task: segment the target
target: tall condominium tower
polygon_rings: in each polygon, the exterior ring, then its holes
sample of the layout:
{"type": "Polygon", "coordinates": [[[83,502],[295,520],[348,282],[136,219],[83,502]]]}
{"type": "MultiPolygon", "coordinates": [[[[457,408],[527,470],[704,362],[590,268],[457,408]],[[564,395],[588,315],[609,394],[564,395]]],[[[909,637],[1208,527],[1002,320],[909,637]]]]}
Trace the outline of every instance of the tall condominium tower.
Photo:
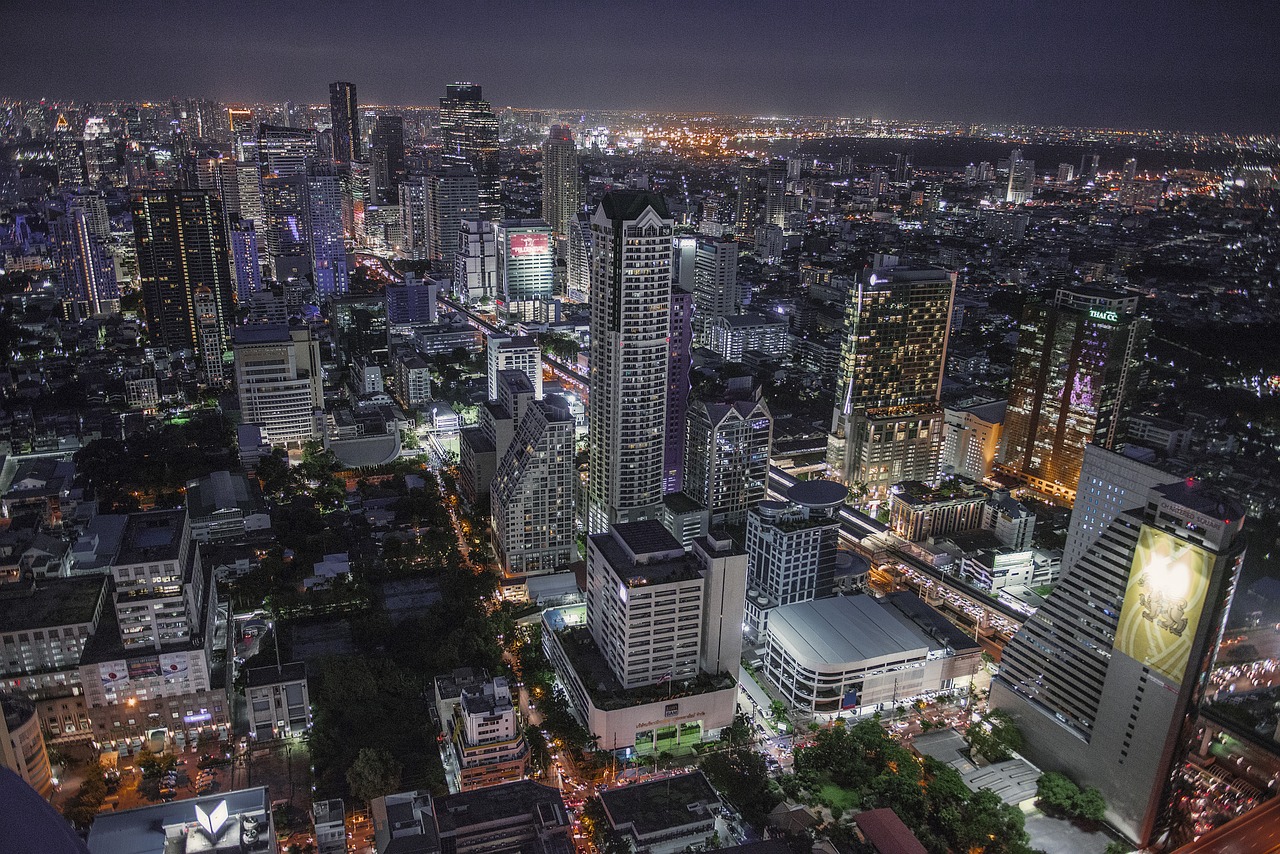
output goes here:
{"type": "Polygon", "coordinates": [[[739,244],[730,237],[714,238],[701,236],[696,242],[693,266],[694,322],[694,335],[698,346],[707,346],[707,330],[712,318],[736,316],[742,313],[742,300],[737,278],[739,244]]]}
{"type": "Polygon", "coordinates": [[[785,215],[786,185],[788,165],[786,159],[774,158],[763,168],[764,186],[764,203],[763,218],[765,223],[785,228],[785,215]]]}
{"type": "Polygon", "coordinates": [[[570,220],[568,235],[568,247],[566,276],[567,280],[567,295],[570,300],[586,303],[590,298],[590,290],[592,233],[590,227],[590,214],[581,212],[570,220]]]}
{"type": "Polygon", "coordinates": [[[748,510],[766,497],[773,418],[767,405],[758,392],[748,399],[700,400],[690,405],[687,415],[687,438],[683,471],[683,492],[707,509],[711,526],[744,524],[748,510]]]}
{"type": "Polygon", "coordinates": [[[551,127],[548,137],[542,144],[542,176],[543,180],[542,197],[542,219],[550,225],[558,240],[567,238],[571,221],[578,212],[580,195],[577,156],[573,138],[568,128],[557,125],[551,127]]]}
{"type": "Polygon", "coordinates": [[[456,244],[452,265],[454,294],[462,301],[468,303],[491,303],[498,291],[498,267],[495,223],[488,220],[467,218],[457,221],[456,244]]]}
{"type": "Polygon", "coordinates": [[[473,168],[478,181],[481,214],[495,221],[503,218],[499,169],[499,147],[497,118],[488,101],[483,100],[481,85],[468,83],[457,83],[446,86],[446,96],[440,99],[440,128],[445,153],[463,157],[473,168]]]}
{"type": "Polygon", "coordinates": [[[590,331],[589,466],[587,524],[589,532],[605,532],[610,525],[659,518],[662,504],[666,404],[668,379],[672,236],[673,224],[663,197],[648,191],[607,192],[592,218],[593,242],[590,331]]]}
{"type": "Polygon", "coordinates": [[[1135,315],[1137,296],[1099,288],[1082,286],[1058,290],[1052,304],[1029,304],[1022,314],[1003,434],[1003,445],[997,469],[1026,483],[1037,491],[1073,501],[1086,445],[1092,442],[1108,449],[1119,439],[1124,414],[1140,372],[1149,324],[1135,315]]]}
{"type": "Polygon", "coordinates": [[[335,82],[330,84],[330,103],[333,134],[334,161],[345,164],[361,159],[361,144],[356,88],[354,84],[346,82],[335,82]]]}
{"type": "Polygon", "coordinates": [[[939,403],[956,277],[942,268],[914,268],[884,266],[862,272],[847,301],[837,398],[828,445],[828,463],[834,475],[872,500],[884,499],[891,484],[906,480],[934,481],[938,475],[944,417],[939,403]]]}
{"type": "Polygon", "coordinates": [[[737,181],[737,194],[734,221],[734,233],[750,245],[754,242],[755,229],[761,222],[763,215],[763,204],[762,193],[764,181],[760,165],[757,160],[744,158],[740,163],[737,181]]]}
{"type": "Polygon", "coordinates": [[[558,395],[549,395],[543,400],[534,402],[525,410],[505,455],[498,463],[491,484],[492,515],[496,552],[505,570],[512,576],[549,573],[577,559],[575,494],[578,488],[575,446],[575,426],[566,401],[558,395]]]}
{"type": "Polygon", "coordinates": [[[138,271],[151,340],[173,349],[201,350],[195,295],[200,288],[208,288],[213,297],[215,310],[224,333],[231,325],[234,287],[220,201],[209,190],[174,190],[147,191],[135,197],[131,208],[137,251],[138,271]]]}
{"type": "Polygon", "coordinates": [[[318,296],[323,299],[339,296],[348,291],[347,259],[342,218],[343,206],[340,181],[332,166],[315,166],[306,175],[305,217],[306,235],[310,258],[312,278],[318,296]]]}
{"type": "Polygon", "coordinates": [[[376,119],[371,140],[370,168],[373,203],[380,206],[392,206],[399,203],[399,187],[406,174],[403,117],[396,115],[379,115],[376,119]]]}
{"type": "Polygon", "coordinates": [[[50,253],[58,278],[58,294],[61,299],[72,302],[76,313],[81,317],[103,313],[111,310],[120,297],[112,260],[106,250],[103,241],[95,233],[92,223],[83,209],[73,209],[69,203],[67,213],[50,221],[49,236],[50,253]]]}
{"type": "Polygon", "coordinates": [[[228,224],[233,276],[235,283],[235,291],[238,303],[247,303],[253,293],[263,288],[258,251],[258,239],[254,221],[233,214],[229,218],[228,224]]]}
{"type": "Polygon", "coordinates": [[[477,177],[470,166],[459,164],[445,166],[430,173],[426,180],[429,244],[431,260],[443,262],[446,269],[453,269],[454,255],[458,248],[460,221],[473,219],[480,213],[477,177]]]}
{"type": "Polygon", "coordinates": [[[424,177],[408,177],[400,184],[399,195],[401,235],[400,250],[401,257],[411,260],[429,260],[429,238],[426,182],[424,177]]]}
{"type": "Polygon", "coordinates": [[[488,400],[495,400],[499,398],[500,375],[502,371],[519,370],[528,377],[536,399],[543,399],[543,383],[541,349],[536,338],[532,336],[494,336],[488,337],[487,346],[487,364],[488,400]]]}
{"type": "Polygon", "coordinates": [[[1244,551],[1243,508],[1191,482],[1179,481],[1132,497],[1131,508],[1116,516],[1075,565],[1067,569],[1046,603],[1024,624],[1004,650],[1000,672],[991,689],[991,706],[1008,711],[1024,733],[1028,758],[1043,769],[1061,771],[1081,785],[1098,787],[1107,803],[1107,819],[1140,847],[1146,845],[1171,799],[1171,776],[1184,762],[1234,592],[1244,551]]]}

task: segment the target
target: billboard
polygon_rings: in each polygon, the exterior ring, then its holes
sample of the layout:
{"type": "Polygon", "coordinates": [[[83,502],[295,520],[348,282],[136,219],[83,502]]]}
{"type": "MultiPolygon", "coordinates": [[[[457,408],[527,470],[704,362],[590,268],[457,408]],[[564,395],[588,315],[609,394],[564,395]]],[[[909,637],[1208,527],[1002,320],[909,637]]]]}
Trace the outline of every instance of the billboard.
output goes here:
{"type": "Polygon", "coordinates": [[[128,679],[137,679],[155,677],[161,675],[159,656],[148,656],[129,660],[128,665],[128,679]]]}
{"type": "Polygon", "coordinates": [[[1121,610],[1114,648],[1175,682],[1181,683],[1190,657],[1192,643],[1205,604],[1214,560],[1213,555],[1201,548],[1145,525],[1141,528],[1121,610]]]}
{"type": "Polygon", "coordinates": [[[176,654],[163,654],[159,656],[159,664],[160,670],[167,683],[187,681],[189,667],[187,654],[183,653],[176,654]]]}
{"type": "Polygon", "coordinates": [[[99,666],[99,674],[104,690],[110,692],[120,690],[126,687],[128,682],[128,670],[125,661],[102,662],[99,666]]]}
{"type": "Polygon", "coordinates": [[[550,251],[550,244],[548,235],[543,233],[517,233],[509,235],[509,255],[513,258],[547,255],[550,251]]]}

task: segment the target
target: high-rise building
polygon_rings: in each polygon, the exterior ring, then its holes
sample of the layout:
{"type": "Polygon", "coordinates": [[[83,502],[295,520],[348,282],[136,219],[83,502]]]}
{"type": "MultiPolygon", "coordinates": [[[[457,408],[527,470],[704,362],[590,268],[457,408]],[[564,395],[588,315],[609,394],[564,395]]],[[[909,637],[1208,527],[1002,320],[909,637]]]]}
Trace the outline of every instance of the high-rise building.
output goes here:
{"type": "Polygon", "coordinates": [[[174,190],[147,191],[135,197],[132,208],[139,277],[149,333],[153,340],[171,349],[190,349],[200,351],[199,316],[195,304],[195,293],[203,287],[210,291],[217,320],[225,335],[231,324],[234,287],[221,204],[209,190],[174,190]]]}
{"type": "Polygon", "coordinates": [[[578,213],[580,192],[577,156],[572,134],[566,126],[554,125],[542,145],[543,162],[542,167],[542,218],[552,229],[557,239],[568,238],[570,224],[578,213]]]}
{"type": "Polygon", "coordinates": [[[1005,201],[1010,204],[1023,204],[1030,200],[1034,194],[1035,174],[1035,165],[1034,161],[1023,159],[1020,149],[1014,149],[1010,157],[1008,178],[1005,197],[1005,201]]]}
{"type": "Polygon", "coordinates": [[[754,240],[756,227],[761,223],[764,214],[762,194],[764,180],[759,163],[753,159],[744,159],[740,162],[737,180],[737,195],[734,220],[734,234],[748,241],[754,240]]]}
{"type": "Polygon", "coordinates": [[[59,115],[54,130],[54,154],[57,171],[57,180],[59,189],[69,189],[82,186],[86,183],[84,144],[82,138],[73,132],[65,115],[59,115]]]}
{"type": "Polygon", "coordinates": [[[222,384],[226,378],[227,364],[224,355],[229,351],[228,342],[228,320],[220,311],[216,295],[206,286],[201,286],[195,292],[193,302],[195,312],[198,348],[201,358],[201,365],[207,382],[211,384],[222,384]]]}
{"type": "Polygon", "coordinates": [[[343,206],[340,182],[332,167],[317,166],[308,171],[305,181],[305,226],[312,278],[317,295],[323,300],[346,294],[349,282],[342,216],[343,206]]]}
{"type": "Polygon", "coordinates": [[[870,500],[884,499],[891,484],[905,480],[934,481],[939,471],[943,416],[939,403],[956,279],[955,274],[939,268],[912,268],[889,265],[863,271],[848,296],[836,403],[828,446],[828,465],[835,476],[870,500]]]}
{"type": "Polygon", "coordinates": [[[770,610],[779,606],[805,602],[830,596],[834,590],[840,523],[837,515],[848,494],[848,489],[832,480],[800,481],[789,489],[786,501],[762,501],[747,512],[746,542],[748,566],[748,588],[745,613],[747,632],[758,638],[764,637],[770,610]]]}
{"type": "Polygon", "coordinates": [[[991,475],[998,453],[1007,400],[983,400],[978,402],[947,406],[944,411],[944,433],[941,457],[941,473],[951,475],[958,475],[980,483],[991,475]]]}
{"type": "Polygon", "coordinates": [[[490,487],[495,550],[503,567],[509,575],[532,575],[552,572],[578,559],[575,496],[579,484],[576,463],[574,420],[564,399],[556,394],[527,407],[504,457],[499,461],[490,487]]]}
{"type": "Polygon", "coordinates": [[[235,328],[233,344],[236,386],[239,398],[242,423],[259,425],[265,439],[275,446],[297,446],[318,436],[316,413],[323,410],[322,376],[319,343],[307,327],[291,327],[257,324],[235,328]]]}
{"type": "Polygon", "coordinates": [[[748,510],[766,497],[773,418],[767,405],[758,392],[748,399],[700,400],[689,406],[687,414],[685,456],[683,468],[683,492],[706,508],[712,528],[724,525],[739,526],[745,522],[748,510]]]}
{"type": "Polygon", "coordinates": [[[259,127],[257,151],[264,219],[261,237],[274,277],[280,280],[303,278],[310,273],[311,264],[307,223],[307,174],[319,159],[315,131],[263,124],[259,127]]]}
{"type": "Polygon", "coordinates": [[[457,241],[453,264],[453,288],[455,296],[462,302],[471,304],[492,303],[497,293],[498,286],[496,229],[494,223],[481,219],[463,219],[458,224],[457,241]]]}
{"type": "Polygon", "coordinates": [[[694,315],[693,319],[695,340],[698,346],[707,346],[708,328],[712,318],[736,316],[742,313],[742,297],[737,278],[739,244],[730,237],[715,238],[699,237],[696,242],[693,273],[694,315]]]}
{"type": "Polygon", "coordinates": [[[229,219],[228,227],[233,275],[237,302],[244,303],[250,299],[250,295],[262,288],[261,268],[259,258],[257,233],[254,221],[233,214],[229,219]]]}
{"type": "Polygon", "coordinates": [[[543,395],[543,384],[541,350],[536,338],[532,336],[495,336],[488,337],[487,346],[487,364],[488,400],[495,400],[499,398],[499,383],[501,371],[518,370],[528,377],[536,399],[541,399],[543,395]]]}
{"type": "Polygon", "coordinates": [[[1025,307],[1021,318],[998,470],[1018,479],[1040,492],[1070,501],[1074,498],[1086,444],[1094,443],[1110,449],[1120,437],[1125,413],[1140,372],[1149,324],[1135,315],[1137,299],[1136,295],[1088,286],[1058,289],[1052,304],[1038,303],[1025,307]]]}
{"type": "Polygon", "coordinates": [[[1180,482],[1191,474],[1188,466],[1159,458],[1150,450],[1134,445],[1109,450],[1091,443],[1085,446],[1080,476],[1063,551],[1062,566],[1065,571],[1074,566],[1122,511],[1139,506],[1152,488],[1180,482]]]}
{"type": "Polygon", "coordinates": [[[69,203],[67,213],[49,221],[49,243],[50,253],[58,278],[57,292],[60,298],[71,302],[79,316],[96,315],[114,310],[118,306],[119,292],[112,259],[83,209],[73,209],[69,203]]]}
{"type": "Polygon", "coordinates": [[[479,213],[489,219],[496,221],[503,218],[499,165],[498,121],[488,101],[482,100],[482,86],[469,83],[457,83],[446,86],[446,96],[440,99],[440,128],[445,154],[463,157],[472,167],[478,183],[479,213]]]}
{"type": "Polygon", "coordinates": [[[429,231],[428,226],[429,219],[425,177],[408,177],[400,184],[399,193],[401,240],[399,245],[400,256],[409,260],[429,260],[430,256],[429,231]]]}
{"type": "Polygon", "coordinates": [[[356,87],[352,82],[335,82],[330,84],[330,105],[333,137],[334,161],[345,164],[361,159],[361,142],[356,87]]]}
{"type": "Polygon", "coordinates": [[[1063,772],[1081,785],[1098,787],[1107,803],[1107,820],[1140,848],[1148,843],[1171,801],[1171,779],[1185,761],[1238,578],[1244,550],[1243,508],[1194,483],[1182,481],[1131,496],[1130,507],[1115,517],[1074,565],[1066,569],[1053,594],[1023,625],[1004,649],[1000,671],[991,688],[991,705],[1010,713],[1026,738],[1024,752],[1039,768],[1063,772]]]}
{"type": "Polygon", "coordinates": [[[441,262],[446,269],[454,269],[454,253],[458,251],[460,224],[463,220],[473,220],[480,214],[477,177],[471,167],[466,165],[447,165],[428,174],[426,181],[429,244],[431,260],[441,262]]]}
{"type": "Polygon", "coordinates": [[[387,316],[387,301],[384,294],[367,294],[348,295],[334,300],[332,304],[332,324],[335,344],[346,363],[358,360],[363,364],[375,364],[387,367],[389,354],[389,326],[387,316]]]}
{"type": "Polygon", "coordinates": [[[391,206],[399,203],[399,187],[406,174],[403,117],[396,115],[377,115],[371,139],[370,171],[373,203],[380,206],[391,206]]]}
{"type": "Polygon", "coordinates": [[[591,251],[593,236],[590,227],[590,214],[583,212],[572,218],[569,225],[567,267],[567,295],[570,300],[581,302],[590,301],[591,251]]]}
{"type": "Polygon", "coordinates": [[[496,305],[500,316],[515,320],[533,320],[538,304],[550,301],[554,295],[554,281],[555,259],[551,227],[539,219],[506,219],[496,224],[496,239],[498,268],[496,305]]]}
{"type": "Polygon", "coordinates": [[[672,235],[673,223],[662,196],[647,191],[613,191],[606,194],[592,217],[593,240],[590,335],[589,462],[587,525],[590,532],[603,532],[612,524],[659,518],[662,504],[669,350],[672,235]]]}
{"type": "Polygon", "coordinates": [[[694,294],[673,285],[670,300],[668,386],[666,406],[666,425],[664,451],[663,492],[668,494],[680,491],[684,480],[686,436],[686,421],[690,388],[690,372],[692,364],[692,319],[694,311],[694,294]]]}
{"type": "Polygon", "coordinates": [[[764,202],[763,219],[764,223],[782,228],[786,227],[786,217],[785,200],[788,162],[784,159],[774,158],[763,168],[764,192],[764,202]]]}

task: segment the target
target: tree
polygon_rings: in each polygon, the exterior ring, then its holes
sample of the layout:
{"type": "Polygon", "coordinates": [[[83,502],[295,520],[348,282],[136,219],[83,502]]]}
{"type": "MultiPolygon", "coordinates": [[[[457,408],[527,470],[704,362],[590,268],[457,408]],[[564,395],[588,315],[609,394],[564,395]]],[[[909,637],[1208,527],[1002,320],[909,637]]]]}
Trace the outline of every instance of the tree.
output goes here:
{"type": "Polygon", "coordinates": [[[346,775],[348,784],[353,795],[359,800],[367,803],[379,797],[394,793],[400,786],[402,770],[401,764],[385,749],[362,748],[346,775]]]}
{"type": "Polygon", "coordinates": [[[1020,731],[1009,715],[1001,710],[990,710],[979,721],[968,727],[967,736],[971,752],[981,755],[991,762],[1005,761],[1012,757],[1013,752],[1021,750],[1024,742],[1020,731]]]}
{"type": "Polygon", "coordinates": [[[1073,800],[1071,810],[1076,817],[1094,822],[1101,822],[1104,818],[1106,810],[1106,803],[1098,788],[1089,787],[1081,791],[1073,800]]]}
{"type": "Polygon", "coordinates": [[[1129,844],[1119,841],[1114,841],[1109,842],[1103,854],[1131,854],[1133,848],[1129,844]]]}
{"type": "Polygon", "coordinates": [[[1046,772],[1037,780],[1037,799],[1042,808],[1049,812],[1055,812],[1067,814],[1071,812],[1074,803],[1081,793],[1079,788],[1070,780],[1062,774],[1055,772],[1046,772]]]}

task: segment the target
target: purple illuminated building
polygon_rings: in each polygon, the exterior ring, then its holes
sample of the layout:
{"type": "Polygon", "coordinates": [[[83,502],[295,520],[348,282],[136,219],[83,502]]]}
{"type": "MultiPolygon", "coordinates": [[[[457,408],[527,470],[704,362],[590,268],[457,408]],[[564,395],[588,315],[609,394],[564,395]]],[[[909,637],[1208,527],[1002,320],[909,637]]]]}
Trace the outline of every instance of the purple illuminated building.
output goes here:
{"type": "Polygon", "coordinates": [[[678,492],[682,489],[686,437],[685,428],[690,387],[689,374],[691,362],[693,294],[678,287],[673,287],[670,302],[669,362],[663,485],[664,495],[678,492]]]}

